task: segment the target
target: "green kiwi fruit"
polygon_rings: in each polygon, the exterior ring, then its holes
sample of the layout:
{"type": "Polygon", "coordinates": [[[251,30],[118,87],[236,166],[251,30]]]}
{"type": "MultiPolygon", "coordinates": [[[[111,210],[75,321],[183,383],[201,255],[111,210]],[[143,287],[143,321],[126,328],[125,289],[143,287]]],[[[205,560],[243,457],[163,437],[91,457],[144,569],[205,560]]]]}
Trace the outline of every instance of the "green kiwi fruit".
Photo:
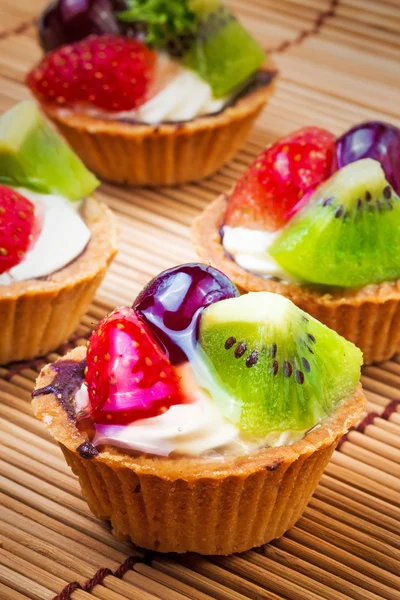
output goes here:
{"type": "Polygon", "coordinates": [[[307,203],[289,222],[268,250],[270,254],[289,274],[301,281],[324,285],[355,288],[369,284],[398,279],[400,275],[400,199],[386,179],[383,169],[378,161],[366,158],[345,166],[315,190],[307,203]]]}
{"type": "Polygon", "coordinates": [[[213,396],[220,405],[226,417],[234,421],[243,430],[255,436],[266,436],[269,432],[296,431],[307,430],[332,413],[343,399],[349,397],[355,390],[359,381],[363,354],[358,348],[298,308],[285,297],[267,292],[257,292],[214,303],[205,309],[200,320],[199,342],[215,383],[213,396]]]}
{"type": "Polygon", "coordinates": [[[258,70],[267,57],[261,47],[235,18],[228,8],[224,7],[219,0],[189,0],[189,7],[195,13],[198,23],[198,28],[189,50],[183,57],[183,62],[190,68],[197,72],[211,87],[215,98],[224,97],[232,92],[258,70]]]}
{"type": "Polygon", "coordinates": [[[0,182],[7,185],[27,187],[40,192],[59,194],[73,201],[82,199],[92,193],[99,184],[98,180],[86,168],[77,156],[63,140],[43,119],[35,103],[31,101],[22,101],[0,117],[0,182]]]}

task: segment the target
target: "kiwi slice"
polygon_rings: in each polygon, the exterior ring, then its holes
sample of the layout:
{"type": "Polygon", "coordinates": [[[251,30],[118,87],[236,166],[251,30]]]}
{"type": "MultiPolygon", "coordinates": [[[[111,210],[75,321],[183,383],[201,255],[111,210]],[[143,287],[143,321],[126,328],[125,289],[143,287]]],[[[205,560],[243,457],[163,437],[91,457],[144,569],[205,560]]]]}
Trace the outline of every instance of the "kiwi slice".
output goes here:
{"type": "Polygon", "coordinates": [[[307,203],[290,221],[268,250],[271,256],[288,272],[297,279],[312,283],[343,287],[356,287],[400,278],[400,199],[386,179],[380,163],[367,157],[342,168],[316,190],[307,203]]]}
{"type": "Polygon", "coordinates": [[[78,157],[63,140],[43,119],[35,103],[31,101],[22,101],[0,117],[0,182],[9,185],[26,187],[44,193],[57,193],[71,200],[78,200],[90,195],[99,184],[98,180],[86,168],[78,157]]]}
{"type": "Polygon", "coordinates": [[[218,302],[205,309],[200,322],[199,342],[210,368],[215,384],[213,395],[227,417],[235,422],[243,430],[253,435],[264,436],[271,432],[307,430],[332,413],[342,400],[353,393],[359,381],[363,354],[358,348],[298,308],[285,297],[267,292],[257,292],[218,302]]]}
{"type": "Polygon", "coordinates": [[[265,53],[259,45],[235,18],[228,8],[224,7],[219,0],[189,0],[189,7],[195,13],[198,23],[198,28],[189,50],[183,57],[184,64],[192,69],[211,86],[214,97],[218,98],[226,96],[247,80],[251,75],[255,73],[265,60],[265,53]]]}

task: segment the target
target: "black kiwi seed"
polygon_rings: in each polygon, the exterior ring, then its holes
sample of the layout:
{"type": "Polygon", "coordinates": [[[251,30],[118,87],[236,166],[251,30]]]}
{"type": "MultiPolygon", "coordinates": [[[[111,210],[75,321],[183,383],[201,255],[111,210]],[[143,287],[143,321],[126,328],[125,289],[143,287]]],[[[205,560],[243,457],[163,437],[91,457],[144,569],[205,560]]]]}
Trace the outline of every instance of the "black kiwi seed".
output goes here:
{"type": "Polygon", "coordinates": [[[316,343],[316,339],[312,334],[308,333],[307,336],[309,340],[313,343],[316,343]]]}
{"type": "Polygon", "coordinates": [[[306,344],[307,349],[308,349],[311,354],[314,354],[313,350],[306,344]]]}
{"type": "Polygon", "coordinates": [[[272,371],[275,376],[278,373],[279,367],[278,361],[275,360],[272,367],[272,371]]]}
{"type": "Polygon", "coordinates": [[[247,348],[246,344],[244,342],[240,342],[235,349],[234,354],[236,358],[241,358],[245,352],[246,352],[247,348]]]}
{"type": "Polygon", "coordinates": [[[323,203],[323,207],[325,207],[332,203],[332,201],[335,199],[332,197],[325,199],[323,203]]]}
{"type": "Polygon", "coordinates": [[[277,345],[278,344],[274,343],[273,342],[271,352],[272,358],[275,358],[277,354],[277,345]]]}
{"type": "Polygon", "coordinates": [[[335,218],[339,218],[343,215],[344,211],[344,208],[341,204],[336,210],[334,214],[335,218]]]}
{"type": "Polygon", "coordinates": [[[302,361],[304,369],[306,372],[310,372],[311,369],[310,364],[306,358],[304,357],[302,357],[302,361]]]}
{"type": "Polygon", "coordinates": [[[391,198],[392,192],[391,188],[390,186],[386,186],[383,190],[383,194],[385,198],[389,200],[391,198]]]}
{"type": "Polygon", "coordinates": [[[285,377],[289,377],[292,375],[293,369],[292,364],[288,361],[284,361],[284,365],[283,367],[284,371],[284,375],[285,377]]]}
{"type": "Polygon", "coordinates": [[[250,355],[247,357],[246,362],[246,366],[249,368],[255,365],[258,361],[258,352],[256,351],[252,351],[250,355]]]}
{"type": "Polygon", "coordinates": [[[297,383],[302,384],[304,383],[304,373],[302,371],[296,370],[295,373],[295,375],[297,383]]]}
{"type": "Polygon", "coordinates": [[[365,193],[365,199],[367,202],[371,201],[372,197],[371,193],[367,190],[365,193]]]}
{"type": "Polygon", "coordinates": [[[225,349],[229,350],[236,342],[236,338],[234,336],[230,336],[225,342],[225,349]]]}
{"type": "Polygon", "coordinates": [[[359,211],[362,207],[362,201],[360,197],[357,201],[357,208],[359,211]]]}

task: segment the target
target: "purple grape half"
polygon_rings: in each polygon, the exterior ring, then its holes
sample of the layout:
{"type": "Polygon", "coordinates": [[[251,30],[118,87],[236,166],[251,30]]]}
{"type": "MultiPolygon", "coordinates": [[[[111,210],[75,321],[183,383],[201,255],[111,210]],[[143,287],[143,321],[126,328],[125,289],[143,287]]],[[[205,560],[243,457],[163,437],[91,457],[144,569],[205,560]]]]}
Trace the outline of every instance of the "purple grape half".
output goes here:
{"type": "Polygon", "coordinates": [[[90,35],[112,34],[117,35],[121,32],[116,16],[115,11],[119,10],[125,5],[117,0],[56,0],[49,4],[40,17],[38,27],[40,44],[46,53],[63,45],[78,41],[90,35]]]}
{"type": "Polygon", "coordinates": [[[197,338],[197,328],[200,315],[203,309],[211,304],[221,300],[239,296],[238,290],[228,277],[218,270],[206,265],[194,263],[189,263],[165,271],[153,279],[142,291],[137,298],[133,306],[149,325],[156,336],[167,352],[172,363],[177,364],[186,361],[193,351],[197,338]]]}
{"type": "Polygon", "coordinates": [[[380,162],[385,173],[387,179],[397,193],[400,194],[400,129],[392,125],[386,123],[374,121],[358,124],[336,140],[336,158],[334,159],[333,172],[351,163],[364,158],[371,158],[380,162]]]}

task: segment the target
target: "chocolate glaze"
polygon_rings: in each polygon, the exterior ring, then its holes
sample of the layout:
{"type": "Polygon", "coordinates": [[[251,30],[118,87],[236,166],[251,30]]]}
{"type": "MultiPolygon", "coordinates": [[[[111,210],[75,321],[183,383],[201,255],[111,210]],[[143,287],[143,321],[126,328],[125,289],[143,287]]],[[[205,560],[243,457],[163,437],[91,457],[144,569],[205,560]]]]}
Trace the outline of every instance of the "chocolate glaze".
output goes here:
{"type": "Polygon", "coordinates": [[[76,417],[75,407],[73,401],[76,393],[82,385],[85,376],[84,372],[86,367],[86,360],[79,361],[69,360],[60,360],[49,367],[56,372],[54,379],[49,385],[33,391],[32,397],[36,397],[42,395],[54,394],[61,405],[72,420],[76,417]]]}
{"type": "Polygon", "coordinates": [[[99,452],[94,445],[90,442],[84,442],[77,448],[77,452],[79,453],[82,458],[87,459],[89,460],[98,456],[99,452]]]}

